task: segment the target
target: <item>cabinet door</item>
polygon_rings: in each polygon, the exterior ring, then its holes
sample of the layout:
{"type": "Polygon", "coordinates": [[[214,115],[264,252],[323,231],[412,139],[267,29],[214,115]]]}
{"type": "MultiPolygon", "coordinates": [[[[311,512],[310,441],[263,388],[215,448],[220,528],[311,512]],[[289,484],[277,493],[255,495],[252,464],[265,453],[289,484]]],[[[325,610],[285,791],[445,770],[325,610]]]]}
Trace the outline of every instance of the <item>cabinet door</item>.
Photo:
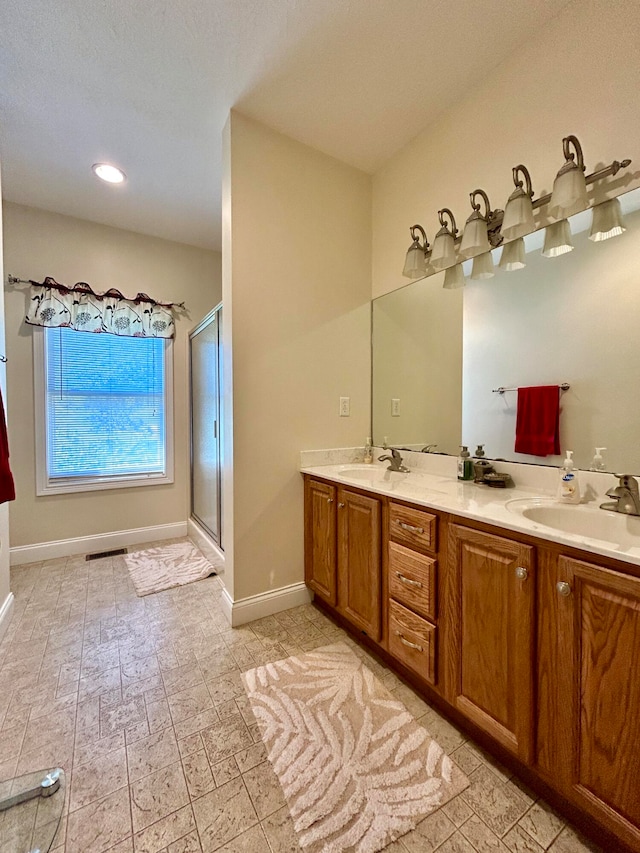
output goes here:
{"type": "Polygon", "coordinates": [[[381,634],[381,543],[380,501],[372,498],[342,489],[338,490],[338,570],[339,584],[338,609],[342,614],[374,640],[380,640],[381,634]]]}
{"type": "Polygon", "coordinates": [[[305,584],[328,603],[335,606],[337,599],[336,564],[336,487],[323,482],[307,478],[305,482],[305,584]]]}
{"type": "Polygon", "coordinates": [[[640,850],[640,785],[638,779],[640,757],[640,579],[562,556],[559,560],[559,650],[563,659],[570,663],[571,677],[562,682],[561,707],[565,709],[566,717],[560,724],[572,740],[573,767],[563,769],[569,773],[572,792],[591,810],[615,823],[618,830],[629,833],[629,838],[640,850]]]}
{"type": "Polygon", "coordinates": [[[449,536],[449,626],[448,653],[451,676],[448,689],[450,701],[473,722],[521,758],[528,761],[532,753],[534,591],[533,548],[513,541],[452,524],[449,536]]]}

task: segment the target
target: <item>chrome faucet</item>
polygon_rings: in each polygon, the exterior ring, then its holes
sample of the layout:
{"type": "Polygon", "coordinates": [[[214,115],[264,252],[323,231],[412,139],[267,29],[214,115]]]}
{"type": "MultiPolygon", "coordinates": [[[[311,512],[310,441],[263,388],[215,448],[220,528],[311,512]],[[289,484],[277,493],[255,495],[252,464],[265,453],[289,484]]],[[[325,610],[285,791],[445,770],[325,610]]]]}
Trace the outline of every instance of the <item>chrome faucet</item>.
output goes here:
{"type": "Polygon", "coordinates": [[[379,457],[378,461],[388,461],[391,463],[386,470],[404,473],[408,473],[409,469],[402,464],[402,457],[399,451],[395,448],[387,448],[390,452],[391,455],[384,455],[379,457]]]}
{"type": "Polygon", "coordinates": [[[638,482],[631,474],[619,475],[615,474],[619,479],[619,485],[608,490],[605,495],[614,499],[613,501],[601,503],[600,508],[606,510],[636,516],[640,516],[640,494],[638,482]]]}
{"type": "Polygon", "coordinates": [[[422,448],[420,452],[425,453],[430,453],[434,452],[434,449],[439,445],[435,444],[427,444],[426,446],[422,448]]]}

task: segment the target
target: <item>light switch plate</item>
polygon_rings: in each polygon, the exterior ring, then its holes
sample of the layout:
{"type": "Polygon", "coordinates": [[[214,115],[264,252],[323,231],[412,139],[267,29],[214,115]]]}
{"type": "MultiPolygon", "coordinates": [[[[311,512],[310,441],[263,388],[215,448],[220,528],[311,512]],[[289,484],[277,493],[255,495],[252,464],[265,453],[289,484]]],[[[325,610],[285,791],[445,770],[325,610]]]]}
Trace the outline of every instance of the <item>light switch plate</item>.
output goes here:
{"type": "Polygon", "coordinates": [[[350,416],[350,397],[340,397],[339,414],[342,417],[346,417],[350,416]]]}

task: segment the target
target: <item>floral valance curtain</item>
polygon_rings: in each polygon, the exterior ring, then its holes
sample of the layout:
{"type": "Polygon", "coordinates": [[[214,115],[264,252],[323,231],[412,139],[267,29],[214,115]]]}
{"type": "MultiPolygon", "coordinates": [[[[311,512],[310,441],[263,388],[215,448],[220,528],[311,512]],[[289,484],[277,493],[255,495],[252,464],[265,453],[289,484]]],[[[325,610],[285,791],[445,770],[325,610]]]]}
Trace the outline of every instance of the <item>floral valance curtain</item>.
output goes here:
{"type": "Polygon", "coordinates": [[[115,288],[101,294],[94,292],[88,283],[81,282],[69,287],[58,283],[52,278],[48,277],[41,283],[30,281],[31,288],[30,299],[26,320],[28,324],[50,327],[69,327],[79,331],[106,333],[129,337],[143,337],[174,338],[175,332],[174,307],[184,307],[184,303],[159,303],[143,293],[138,293],[134,299],[127,299],[115,288]]]}

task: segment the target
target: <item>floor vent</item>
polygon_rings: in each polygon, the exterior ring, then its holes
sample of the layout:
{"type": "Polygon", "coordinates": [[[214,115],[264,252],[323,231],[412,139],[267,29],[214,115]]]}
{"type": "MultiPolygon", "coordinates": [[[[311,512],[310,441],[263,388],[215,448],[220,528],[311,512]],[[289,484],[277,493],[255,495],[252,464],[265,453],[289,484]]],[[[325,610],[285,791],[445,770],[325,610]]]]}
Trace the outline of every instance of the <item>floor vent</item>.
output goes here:
{"type": "Polygon", "coordinates": [[[128,553],[126,548],[117,549],[101,552],[86,555],[86,561],[90,561],[98,559],[121,555],[127,554],[128,553]]]}

